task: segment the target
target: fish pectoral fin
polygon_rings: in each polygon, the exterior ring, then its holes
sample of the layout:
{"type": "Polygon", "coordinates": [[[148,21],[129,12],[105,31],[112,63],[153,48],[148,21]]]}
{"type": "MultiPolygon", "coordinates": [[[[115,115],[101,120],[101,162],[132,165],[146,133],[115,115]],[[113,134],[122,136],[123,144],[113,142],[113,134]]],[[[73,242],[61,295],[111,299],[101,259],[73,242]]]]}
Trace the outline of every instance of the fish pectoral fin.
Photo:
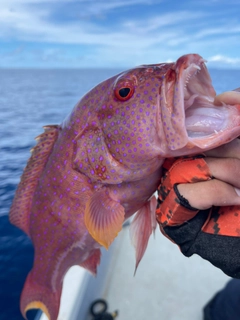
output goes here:
{"type": "Polygon", "coordinates": [[[87,203],[86,206],[84,218],[86,227],[91,235],[96,241],[107,249],[120,231],[124,220],[125,211],[123,206],[118,202],[110,198],[110,197],[105,189],[103,189],[94,193],[87,203]]]}
{"type": "Polygon", "coordinates": [[[155,231],[157,223],[156,224],[155,212],[157,205],[157,201],[154,195],[152,198],[138,211],[133,220],[130,226],[130,234],[131,240],[136,252],[136,262],[135,273],[140,262],[144,254],[147,247],[148,241],[151,234],[155,231]]]}

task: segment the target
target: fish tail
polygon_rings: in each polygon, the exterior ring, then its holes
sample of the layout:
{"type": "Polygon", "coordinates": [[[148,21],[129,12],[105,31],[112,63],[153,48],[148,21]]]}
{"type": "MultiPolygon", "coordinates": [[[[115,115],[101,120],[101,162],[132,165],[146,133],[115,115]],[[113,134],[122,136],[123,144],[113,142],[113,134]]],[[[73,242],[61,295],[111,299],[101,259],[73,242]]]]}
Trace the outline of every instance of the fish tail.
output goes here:
{"type": "Polygon", "coordinates": [[[45,313],[49,320],[57,320],[60,304],[60,299],[62,290],[62,286],[61,288],[54,292],[48,287],[40,284],[34,279],[32,270],[28,275],[26,280],[24,286],[21,296],[20,306],[21,312],[24,318],[27,319],[27,311],[34,309],[41,309],[41,311],[45,313]]]}

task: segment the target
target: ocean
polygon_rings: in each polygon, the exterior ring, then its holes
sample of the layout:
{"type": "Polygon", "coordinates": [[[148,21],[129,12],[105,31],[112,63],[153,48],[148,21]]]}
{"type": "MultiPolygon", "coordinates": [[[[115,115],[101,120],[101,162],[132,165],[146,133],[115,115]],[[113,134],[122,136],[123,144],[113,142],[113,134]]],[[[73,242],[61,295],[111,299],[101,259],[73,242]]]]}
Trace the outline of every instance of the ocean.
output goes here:
{"type": "MultiPolygon", "coordinates": [[[[19,308],[20,294],[26,277],[31,268],[33,261],[33,248],[30,240],[23,232],[10,224],[8,220],[9,209],[18,183],[23,170],[30,155],[30,150],[35,144],[34,138],[42,132],[42,126],[49,124],[60,124],[80,98],[84,94],[99,82],[117,73],[122,70],[64,70],[0,69],[0,320],[23,320],[19,308]]],[[[209,70],[217,93],[236,88],[240,86],[240,70],[209,70]]]]}

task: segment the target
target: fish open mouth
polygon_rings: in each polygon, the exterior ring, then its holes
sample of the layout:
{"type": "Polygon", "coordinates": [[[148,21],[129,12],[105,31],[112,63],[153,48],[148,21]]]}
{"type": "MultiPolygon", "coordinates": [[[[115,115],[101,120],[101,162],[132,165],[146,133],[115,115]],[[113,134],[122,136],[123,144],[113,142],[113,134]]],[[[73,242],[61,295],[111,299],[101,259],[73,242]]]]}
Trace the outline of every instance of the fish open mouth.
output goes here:
{"type": "Polygon", "coordinates": [[[190,61],[187,67],[181,69],[181,78],[182,88],[184,95],[185,123],[187,133],[189,138],[202,138],[221,131],[227,127],[228,121],[229,105],[226,104],[232,99],[227,98],[227,103],[225,102],[218,101],[218,105],[216,105],[216,94],[208,71],[206,67],[205,62],[200,56],[196,56],[194,61],[190,61]]]}

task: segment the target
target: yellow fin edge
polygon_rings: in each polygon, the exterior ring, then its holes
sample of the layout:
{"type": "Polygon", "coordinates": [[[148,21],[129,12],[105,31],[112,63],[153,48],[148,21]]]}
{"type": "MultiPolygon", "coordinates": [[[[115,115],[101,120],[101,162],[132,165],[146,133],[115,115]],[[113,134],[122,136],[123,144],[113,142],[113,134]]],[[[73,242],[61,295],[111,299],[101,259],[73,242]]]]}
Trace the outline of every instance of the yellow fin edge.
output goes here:
{"type": "Polygon", "coordinates": [[[31,310],[32,309],[40,309],[45,313],[49,320],[51,319],[50,315],[47,308],[42,302],[38,301],[34,301],[30,303],[26,306],[26,307],[24,311],[26,316],[27,311],[31,310]]]}

